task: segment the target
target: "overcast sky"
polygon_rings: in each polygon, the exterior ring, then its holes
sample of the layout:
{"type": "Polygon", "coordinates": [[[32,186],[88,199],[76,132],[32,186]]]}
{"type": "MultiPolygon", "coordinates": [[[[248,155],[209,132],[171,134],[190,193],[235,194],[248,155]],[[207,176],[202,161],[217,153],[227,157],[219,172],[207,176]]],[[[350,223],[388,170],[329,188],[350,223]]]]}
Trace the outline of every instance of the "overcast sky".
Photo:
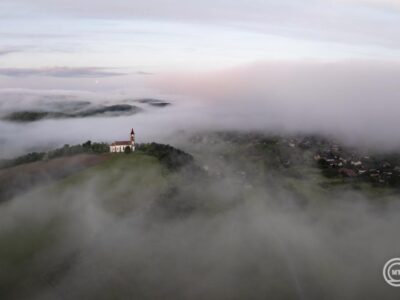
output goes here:
{"type": "Polygon", "coordinates": [[[0,76],[21,77],[25,70],[28,76],[43,76],[41,69],[38,74],[32,74],[32,68],[68,67],[73,68],[121,68],[123,72],[140,72],[149,73],[176,70],[220,69],[262,60],[338,60],[359,58],[364,59],[398,60],[400,43],[400,2],[395,0],[237,0],[145,0],[88,0],[82,1],[60,0],[1,0],[0,5],[0,67],[9,69],[0,76]],[[13,72],[12,68],[27,69],[13,72]]]}

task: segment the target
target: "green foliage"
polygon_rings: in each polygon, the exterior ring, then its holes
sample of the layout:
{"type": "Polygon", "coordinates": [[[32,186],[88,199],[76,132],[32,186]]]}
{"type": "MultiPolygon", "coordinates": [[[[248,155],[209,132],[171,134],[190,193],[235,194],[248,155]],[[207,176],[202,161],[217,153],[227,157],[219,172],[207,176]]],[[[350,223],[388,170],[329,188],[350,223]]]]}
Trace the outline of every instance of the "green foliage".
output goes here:
{"type": "Polygon", "coordinates": [[[144,153],[158,158],[160,162],[164,165],[169,169],[174,170],[178,169],[192,162],[193,162],[193,157],[189,154],[188,154],[181,150],[175,148],[169,145],[154,143],[155,142],[147,144],[139,144],[136,149],[144,153]]]}
{"type": "Polygon", "coordinates": [[[109,145],[106,143],[92,143],[90,147],[90,150],[94,153],[108,153],[109,151],[109,145]]]}
{"type": "MultiPolygon", "coordinates": [[[[27,163],[38,161],[45,159],[52,159],[84,153],[91,154],[109,153],[109,145],[106,143],[94,143],[89,140],[82,144],[74,145],[71,146],[67,144],[60,148],[47,152],[34,152],[9,160],[0,161],[0,168],[11,167],[27,163]]],[[[168,145],[153,143],[148,144],[141,144],[136,148],[143,153],[155,157],[164,165],[169,169],[173,170],[178,169],[187,164],[193,161],[193,157],[189,154],[168,145]]],[[[132,151],[131,147],[125,147],[125,153],[131,153],[132,151]]]]}
{"type": "Polygon", "coordinates": [[[105,153],[109,152],[109,145],[105,143],[93,143],[89,140],[81,145],[75,145],[71,146],[67,144],[62,147],[49,152],[48,153],[48,157],[49,159],[66,156],[74,155],[84,153],[97,153],[95,154],[105,153]]]}
{"type": "Polygon", "coordinates": [[[16,158],[11,160],[4,160],[0,162],[0,168],[5,168],[19,165],[33,162],[41,160],[45,157],[46,153],[42,152],[33,152],[16,158]]]}
{"type": "Polygon", "coordinates": [[[128,154],[132,153],[131,147],[129,146],[128,146],[124,148],[124,153],[126,154],[128,154]]]}
{"type": "Polygon", "coordinates": [[[82,147],[88,149],[89,147],[90,149],[92,144],[90,140],[89,139],[88,141],[82,144],[82,147]]]}

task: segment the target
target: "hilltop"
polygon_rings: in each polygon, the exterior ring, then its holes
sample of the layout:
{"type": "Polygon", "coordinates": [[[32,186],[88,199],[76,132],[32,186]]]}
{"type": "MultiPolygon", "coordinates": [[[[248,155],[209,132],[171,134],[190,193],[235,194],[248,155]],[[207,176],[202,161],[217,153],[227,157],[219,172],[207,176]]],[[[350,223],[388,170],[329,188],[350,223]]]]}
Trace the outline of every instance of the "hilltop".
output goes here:
{"type": "MultiPolygon", "coordinates": [[[[307,194],[312,191],[322,194],[332,192],[338,189],[359,190],[374,194],[389,195],[398,193],[400,186],[400,155],[395,153],[387,154],[370,154],[341,145],[333,140],[318,136],[273,136],[260,133],[216,132],[192,135],[185,147],[186,152],[168,145],[153,143],[137,145],[137,151],[129,155],[135,157],[141,155],[155,157],[162,167],[171,172],[179,171],[183,167],[189,165],[196,166],[197,173],[200,169],[209,180],[218,181],[233,175],[243,187],[248,190],[275,176],[280,178],[277,184],[307,194]]],[[[125,154],[109,154],[109,144],[88,141],[79,145],[65,145],[60,148],[46,152],[35,152],[9,160],[0,161],[0,177],[4,178],[0,191],[0,198],[6,198],[41,182],[67,177],[88,167],[108,160],[116,155],[126,159],[125,154]]]]}
{"type": "MultiPolygon", "coordinates": [[[[32,188],[37,185],[61,179],[80,172],[93,166],[99,165],[103,165],[106,161],[110,161],[107,166],[112,169],[114,162],[122,162],[129,163],[132,161],[139,163],[141,159],[145,160],[148,157],[153,157],[167,172],[173,172],[193,163],[193,157],[185,152],[170,146],[156,143],[144,144],[138,144],[136,152],[128,154],[123,153],[119,154],[113,154],[109,153],[109,146],[105,143],[94,143],[88,141],[82,144],[70,146],[66,145],[60,148],[46,152],[36,152],[21,156],[14,159],[0,161],[0,202],[11,198],[32,188]]],[[[121,165],[116,164],[113,168],[117,169],[121,165]]]]}

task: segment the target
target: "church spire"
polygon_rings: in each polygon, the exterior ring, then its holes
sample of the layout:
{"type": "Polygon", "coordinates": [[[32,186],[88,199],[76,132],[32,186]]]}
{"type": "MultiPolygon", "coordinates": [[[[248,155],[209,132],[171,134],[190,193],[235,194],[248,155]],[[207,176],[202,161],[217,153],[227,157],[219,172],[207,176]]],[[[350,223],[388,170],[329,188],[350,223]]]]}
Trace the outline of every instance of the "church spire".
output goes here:
{"type": "Polygon", "coordinates": [[[135,142],[135,134],[133,129],[132,127],[130,135],[131,145],[134,146],[135,142]]]}

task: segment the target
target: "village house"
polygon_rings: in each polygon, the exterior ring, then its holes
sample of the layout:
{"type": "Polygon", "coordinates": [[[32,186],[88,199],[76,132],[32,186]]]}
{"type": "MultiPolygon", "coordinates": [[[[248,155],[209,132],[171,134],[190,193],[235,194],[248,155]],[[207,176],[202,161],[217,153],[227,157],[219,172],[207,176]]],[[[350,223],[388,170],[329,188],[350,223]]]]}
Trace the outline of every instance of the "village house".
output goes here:
{"type": "Polygon", "coordinates": [[[117,141],[113,142],[110,146],[110,152],[115,153],[121,152],[125,152],[125,150],[128,146],[130,148],[132,152],[135,151],[135,146],[136,148],[135,141],[135,134],[133,129],[132,128],[130,135],[130,140],[128,141],[117,141]]]}

